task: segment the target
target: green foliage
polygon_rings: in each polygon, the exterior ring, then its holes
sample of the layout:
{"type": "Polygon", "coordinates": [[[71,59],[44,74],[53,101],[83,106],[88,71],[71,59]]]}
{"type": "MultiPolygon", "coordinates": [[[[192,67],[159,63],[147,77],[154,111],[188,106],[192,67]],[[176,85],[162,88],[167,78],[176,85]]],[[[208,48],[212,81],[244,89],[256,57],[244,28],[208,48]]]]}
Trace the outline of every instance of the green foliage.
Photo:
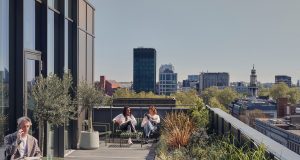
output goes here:
{"type": "Polygon", "coordinates": [[[89,84],[85,81],[81,81],[77,89],[77,99],[78,103],[81,107],[81,111],[80,113],[85,110],[89,111],[88,112],[88,127],[90,132],[93,130],[92,125],[92,111],[94,106],[97,105],[101,105],[105,104],[107,99],[103,91],[101,90],[97,90],[95,86],[93,84],[89,84]]]}
{"type": "Polygon", "coordinates": [[[294,87],[295,88],[290,88],[287,94],[288,96],[288,101],[292,104],[298,104],[300,100],[300,92],[298,88],[294,87]]]}
{"type": "Polygon", "coordinates": [[[270,96],[270,89],[268,88],[261,88],[263,89],[259,89],[258,96],[270,96]]]}
{"type": "Polygon", "coordinates": [[[34,112],[34,116],[36,120],[42,123],[47,122],[52,125],[57,126],[63,125],[66,119],[73,118],[75,117],[75,107],[76,106],[72,105],[72,100],[69,93],[72,83],[72,79],[71,74],[65,73],[62,79],[51,73],[46,78],[42,76],[36,78],[36,83],[33,87],[32,91],[32,95],[35,103],[34,112]]]}
{"type": "Polygon", "coordinates": [[[217,99],[218,98],[212,97],[209,101],[209,106],[216,108],[219,108],[226,112],[229,112],[229,110],[222,105],[217,99]]]}
{"type": "Polygon", "coordinates": [[[134,92],[125,88],[120,88],[116,90],[113,96],[115,98],[161,98],[166,97],[161,95],[156,95],[152,92],[144,92],[144,91],[137,93],[134,92]]]}
{"type": "Polygon", "coordinates": [[[288,102],[292,104],[296,104],[299,103],[300,99],[300,93],[299,89],[295,87],[291,88],[288,87],[285,83],[281,82],[281,83],[273,85],[271,89],[270,90],[270,94],[273,99],[276,100],[279,98],[288,98],[288,102]]]}
{"type": "Polygon", "coordinates": [[[5,130],[7,126],[7,116],[3,114],[0,114],[0,145],[3,145],[5,133],[7,131],[5,130]]]}
{"type": "Polygon", "coordinates": [[[242,96],[232,89],[233,88],[228,87],[222,90],[220,90],[216,87],[208,87],[210,88],[206,88],[202,93],[201,96],[203,99],[205,104],[207,104],[212,107],[219,108],[225,111],[226,112],[228,112],[227,106],[236,99],[242,96]]]}
{"type": "Polygon", "coordinates": [[[197,101],[195,106],[192,106],[190,110],[189,111],[190,114],[193,120],[196,124],[197,126],[202,128],[206,128],[206,127],[208,123],[208,111],[205,107],[205,105],[203,101],[199,97],[199,100],[197,101]]]}
{"type": "Polygon", "coordinates": [[[176,101],[176,103],[178,106],[183,105],[183,106],[187,105],[192,106],[196,105],[200,98],[199,97],[196,90],[190,90],[186,92],[177,92],[171,95],[171,97],[175,97],[176,101]]]}
{"type": "Polygon", "coordinates": [[[96,105],[102,105],[105,101],[106,99],[104,94],[102,90],[98,90],[91,84],[89,84],[85,81],[81,81],[77,89],[77,98],[78,104],[82,106],[84,110],[85,109],[91,109],[96,105]]]}
{"type": "Polygon", "coordinates": [[[226,88],[222,90],[220,90],[220,91],[217,95],[217,99],[222,105],[226,107],[232,102],[240,96],[236,91],[229,87],[226,88]]]}
{"type": "Polygon", "coordinates": [[[287,97],[287,94],[289,90],[289,88],[286,84],[281,82],[281,83],[273,85],[271,89],[270,90],[270,94],[273,99],[277,100],[279,98],[283,98],[287,97]]]}
{"type": "Polygon", "coordinates": [[[216,87],[208,87],[210,88],[206,88],[201,94],[202,99],[203,98],[205,104],[209,104],[209,100],[213,97],[217,97],[217,96],[219,93],[220,92],[218,88],[216,87]]]}
{"type": "MultiPolygon", "coordinates": [[[[232,142],[234,142],[234,139],[227,138],[221,137],[215,137],[213,136],[208,139],[204,138],[200,141],[207,141],[203,143],[199,143],[195,141],[190,141],[190,147],[186,148],[182,148],[173,150],[157,150],[158,158],[163,159],[175,159],[179,158],[184,159],[197,159],[213,160],[217,159],[226,160],[228,159],[233,160],[267,160],[272,159],[266,155],[266,149],[264,145],[260,145],[255,148],[250,148],[248,143],[240,147],[236,147],[232,142]]],[[[159,146],[164,143],[160,142],[159,146]]],[[[164,139],[160,140],[163,141],[164,139]]]]}
{"type": "Polygon", "coordinates": [[[120,88],[116,90],[113,95],[114,98],[130,98],[134,97],[135,93],[132,91],[125,88],[120,88]]]}

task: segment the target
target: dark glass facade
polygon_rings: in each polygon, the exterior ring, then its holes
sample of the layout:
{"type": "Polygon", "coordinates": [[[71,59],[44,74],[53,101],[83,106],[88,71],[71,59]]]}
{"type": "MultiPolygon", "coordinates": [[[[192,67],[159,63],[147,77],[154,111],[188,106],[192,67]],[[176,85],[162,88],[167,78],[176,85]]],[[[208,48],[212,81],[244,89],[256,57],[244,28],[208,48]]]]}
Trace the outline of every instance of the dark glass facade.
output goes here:
{"type": "Polygon", "coordinates": [[[156,50],[152,48],[135,48],[133,51],[134,56],[133,77],[133,87],[134,91],[139,92],[143,91],[148,92],[155,92],[156,80],[156,50]]]}
{"type": "MultiPolygon", "coordinates": [[[[0,3],[0,147],[3,146],[3,138],[5,134],[8,129],[7,120],[3,119],[5,118],[3,117],[8,115],[9,103],[9,18],[8,20],[9,14],[9,0],[1,0],[0,3]]],[[[1,155],[0,158],[1,160],[1,155]]]]}
{"type": "MultiPolygon", "coordinates": [[[[0,151],[3,144],[3,136],[16,131],[16,120],[20,117],[26,115],[33,119],[32,134],[38,139],[38,129],[33,117],[33,110],[35,106],[32,100],[31,93],[32,88],[35,82],[35,77],[41,74],[45,76],[52,73],[62,76],[65,71],[70,70],[73,77],[74,88],[82,80],[93,82],[94,32],[94,7],[86,0],[1,0],[0,3],[0,100],[0,116],[6,115],[8,118],[7,122],[2,122],[0,117],[0,151]]],[[[79,133],[81,129],[81,120],[75,121],[68,121],[67,119],[65,126],[56,128],[49,126],[47,128],[45,155],[63,157],[67,150],[71,148],[76,148],[79,133]]],[[[78,118],[83,120],[83,117],[78,118]]]]}

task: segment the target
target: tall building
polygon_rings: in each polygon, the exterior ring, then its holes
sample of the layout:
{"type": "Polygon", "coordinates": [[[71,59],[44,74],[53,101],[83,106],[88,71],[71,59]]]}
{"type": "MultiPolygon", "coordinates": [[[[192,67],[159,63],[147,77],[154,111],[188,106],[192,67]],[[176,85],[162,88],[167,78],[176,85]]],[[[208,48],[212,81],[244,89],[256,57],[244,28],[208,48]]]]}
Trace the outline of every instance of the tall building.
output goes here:
{"type": "Polygon", "coordinates": [[[291,77],[286,75],[276,75],[275,78],[275,84],[277,84],[281,82],[286,83],[290,88],[292,84],[291,80],[291,77]]]}
{"type": "Polygon", "coordinates": [[[171,64],[170,64],[161,65],[161,66],[159,70],[159,94],[162,95],[169,95],[176,92],[177,90],[177,73],[174,72],[174,66],[171,64]]]}
{"type": "Polygon", "coordinates": [[[207,88],[214,86],[218,87],[219,88],[224,88],[229,86],[229,73],[225,72],[210,73],[208,72],[202,72],[199,77],[199,90],[202,91],[207,88]]]}
{"type": "Polygon", "coordinates": [[[135,92],[142,92],[140,91],[149,92],[155,92],[156,84],[156,50],[153,48],[135,48],[133,51],[134,56],[133,63],[133,88],[135,92]]]}
{"type": "Polygon", "coordinates": [[[250,84],[249,87],[248,85],[249,95],[253,97],[257,97],[258,87],[257,83],[257,79],[256,70],[255,71],[254,66],[253,64],[253,69],[251,71],[250,80],[250,84]]]}
{"type": "MultiPolygon", "coordinates": [[[[41,75],[46,76],[50,73],[54,73],[61,77],[65,71],[69,70],[72,74],[74,88],[82,80],[93,83],[94,31],[94,7],[86,0],[0,0],[0,73],[3,73],[0,77],[0,110],[1,114],[7,115],[8,119],[7,123],[0,123],[1,132],[0,141],[3,142],[3,134],[11,133],[16,131],[16,120],[20,117],[26,115],[33,119],[33,124],[37,124],[32,116],[35,105],[32,103],[31,90],[32,85],[34,85],[35,77],[41,75]]],[[[78,135],[83,117],[80,117],[78,120],[67,124],[63,127],[56,130],[51,130],[49,126],[47,131],[45,142],[54,146],[46,145],[50,147],[44,150],[49,155],[63,157],[66,149],[76,148],[78,135]],[[53,134],[52,139],[48,139],[51,133],[53,134]]],[[[38,127],[34,126],[32,132],[36,138],[38,135],[38,127]]]]}

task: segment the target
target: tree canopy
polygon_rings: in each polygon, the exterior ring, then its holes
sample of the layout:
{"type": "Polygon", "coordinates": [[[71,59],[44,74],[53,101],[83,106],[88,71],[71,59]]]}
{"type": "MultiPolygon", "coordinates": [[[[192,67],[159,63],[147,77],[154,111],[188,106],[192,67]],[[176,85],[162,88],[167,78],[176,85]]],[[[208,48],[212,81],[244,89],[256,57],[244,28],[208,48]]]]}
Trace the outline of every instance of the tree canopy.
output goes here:
{"type": "Polygon", "coordinates": [[[270,90],[270,96],[275,100],[277,100],[279,98],[288,98],[288,102],[292,104],[296,104],[299,103],[300,99],[300,93],[299,89],[295,87],[289,88],[286,84],[281,82],[282,83],[274,84],[270,90]]]}
{"type": "Polygon", "coordinates": [[[201,96],[203,99],[205,104],[207,104],[213,107],[219,108],[227,112],[228,112],[227,106],[236,99],[242,96],[236,92],[236,91],[229,87],[226,88],[221,90],[216,87],[208,87],[210,88],[206,88],[202,93],[201,96]]]}

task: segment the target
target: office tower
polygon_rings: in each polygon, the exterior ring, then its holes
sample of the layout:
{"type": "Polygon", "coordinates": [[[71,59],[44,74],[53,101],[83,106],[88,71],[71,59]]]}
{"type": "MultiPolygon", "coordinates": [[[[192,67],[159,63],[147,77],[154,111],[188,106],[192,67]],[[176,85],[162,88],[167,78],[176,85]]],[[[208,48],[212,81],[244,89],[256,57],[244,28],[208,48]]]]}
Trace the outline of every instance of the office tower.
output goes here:
{"type": "Polygon", "coordinates": [[[275,78],[275,84],[279,84],[278,83],[282,82],[286,84],[287,84],[290,88],[292,84],[291,79],[291,77],[286,75],[276,75],[275,78]]]}
{"type": "Polygon", "coordinates": [[[159,94],[162,95],[169,95],[176,92],[177,90],[177,73],[174,72],[174,66],[171,64],[170,64],[161,65],[161,66],[159,70],[159,94]]]}
{"type": "Polygon", "coordinates": [[[199,77],[199,90],[202,91],[207,88],[214,86],[219,88],[222,89],[229,86],[229,73],[225,72],[215,72],[217,73],[202,72],[199,77]]]}
{"type": "Polygon", "coordinates": [[[134,48],[133,53],[134,57],[133,62],[133,90],[136,92],[142,92],[140,91],[149,92],[155,92],[156,80],[156,50],[153,48],[134,48]]]}

